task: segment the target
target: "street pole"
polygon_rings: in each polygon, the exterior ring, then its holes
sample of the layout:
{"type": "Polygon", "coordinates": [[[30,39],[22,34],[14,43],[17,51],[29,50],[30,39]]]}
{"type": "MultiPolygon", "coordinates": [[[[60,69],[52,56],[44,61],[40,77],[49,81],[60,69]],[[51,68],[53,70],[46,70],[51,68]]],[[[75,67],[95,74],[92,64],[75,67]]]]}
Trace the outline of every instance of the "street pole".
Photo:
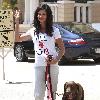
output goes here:
{"type": "Polygon", "coordinates": [[[5,80],[5,73],[4,62],[4,57],[5,59],[4,52],[4,48],[2,48],[2,54],[3,66],[3,80],[5,80]]]}
{"type": "Polygon", "coordinates": [[[0,81],[7,81],[6,78],[5,72],[6,74],[5,69],[5,58],[11,50],[13,48],[8,48],[10,49],[6,51],[6,55],[5,52],[5,48],[2,48],[2,55],[0,55],[0,56],[2,59],[2,66],[0,66],[0,81]]]}

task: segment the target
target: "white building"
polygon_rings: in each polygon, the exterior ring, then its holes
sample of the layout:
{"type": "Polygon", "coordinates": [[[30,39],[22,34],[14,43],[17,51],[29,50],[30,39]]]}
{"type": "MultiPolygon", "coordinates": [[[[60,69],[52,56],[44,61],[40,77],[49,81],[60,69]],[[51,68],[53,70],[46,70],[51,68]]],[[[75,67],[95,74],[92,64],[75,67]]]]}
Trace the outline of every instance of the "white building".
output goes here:
{"type": "MultiPolygon", "coordinates": [[[[100,22],[100,0],[89,1],[86,3],[75,3],[75,1],[73,0],[74,1],[70,0],[60,0],[56,2],[47,2],[47,3],[51,8],[53,12],[54,20],[56,23],[57,21],[61,22],[65,21],[66,22],[80,22],[87,23],[96,22],[94,23],[100,22]]],[[[40,3],[44,3],[43,1],[45,0],[18,0],[18,4],[15,6],[18,6],[19,9],[21,9],[23,17],[23,23],[28,24],[32,23],[33,21],[34,12],[37,6],[39,6],[40,3]]],[[[0,0],[0,4],[2,1],[3,0],[0,0]]]]}

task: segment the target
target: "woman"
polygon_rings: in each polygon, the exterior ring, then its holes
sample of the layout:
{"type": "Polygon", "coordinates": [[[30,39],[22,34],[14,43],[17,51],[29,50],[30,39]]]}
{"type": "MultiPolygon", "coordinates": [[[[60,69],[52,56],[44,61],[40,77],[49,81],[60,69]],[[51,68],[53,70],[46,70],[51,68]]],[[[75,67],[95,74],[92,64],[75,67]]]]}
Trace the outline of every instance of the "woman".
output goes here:
{"type": "MultiPolygon", "coordinates": [[[[57,88],[58,78],[58,62],[64,54],[65,51],[63,41],[62,41],[60,33],[58,28],[54,27],[53,26],[53,19],[52,12],[50,8],[47,4],[44,4],[37,8],[34,15],[34,28],[31,28],[27,33],[23,35],[19,35],[18,33],[19,27],[19,23],[18,19],[19,17],[17,13],[16,18],[16,31],[15,29],[16,35],[16,41],[26,41],[30,39],[32,39],[34,44],[35,52],[35,65],[34,63],[35,71],[35,88],[34,92],[35,100],[44,100],[45,92],[46,89],[45,84],[45,72],[47,63],[50,64],[51,75],[52,89],[53,92],[56,92],[57,88]],[[55,48],[55,42],[58,46],[59,50],[58,53],[55,48]],[[49,62],[48,55],[52,55],[53,59],[50,61],[49,62]]],[[[55,93],[54,95],[54,99],[56,99],[55,93]]]]}

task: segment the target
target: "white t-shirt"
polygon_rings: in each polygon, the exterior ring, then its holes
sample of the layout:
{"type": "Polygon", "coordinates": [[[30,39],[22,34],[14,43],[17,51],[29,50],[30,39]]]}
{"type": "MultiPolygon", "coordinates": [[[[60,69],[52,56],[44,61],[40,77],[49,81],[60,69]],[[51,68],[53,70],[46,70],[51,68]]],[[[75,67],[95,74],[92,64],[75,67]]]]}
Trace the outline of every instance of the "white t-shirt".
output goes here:
{"type": "Polygon", "coordinates": [[[39,33],[39,35],[37,36],[34,31],[35,31],[35,28],[32,28],[26,32],[26,34],[31,35],[34,45],[35,53],[35,65],[36,67],[45,66],[47,65],[45,58],[48,56],[46,55],[53,55],[53,57],[56,57],[58,54],[55,47],[55,39],[61,38],[61,36],[58,28],[54,27],[53,28],[53,32],[54,30],[53,35],[52,37],[49,36],[45,33],[39,33]]]}

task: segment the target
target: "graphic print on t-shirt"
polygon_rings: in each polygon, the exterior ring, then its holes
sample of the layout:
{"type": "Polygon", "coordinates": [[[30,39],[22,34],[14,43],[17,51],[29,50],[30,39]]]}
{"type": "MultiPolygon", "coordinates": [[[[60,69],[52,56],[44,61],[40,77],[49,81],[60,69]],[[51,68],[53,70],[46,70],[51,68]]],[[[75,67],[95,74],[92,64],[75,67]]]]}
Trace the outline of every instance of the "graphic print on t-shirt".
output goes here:
{"type": "Polygon", "coordinates": [[[39,39],[35,38],[37,39],[35,40],[39,40],[38,43],[39,47],[37,51],[36,51],[38,55],[40,55],[44,53],[44,54],[48,55],[49,53],[48,48],[45,48],[45,42],[47,42],[47,40],[44,35],[42,37],[41,35],[37,38],[39,39]]]}
{"type": "Polygon", "coordinates": [[[39,47],[43,48],[44,45],[43,42],[39,41],[39,47]]]}

